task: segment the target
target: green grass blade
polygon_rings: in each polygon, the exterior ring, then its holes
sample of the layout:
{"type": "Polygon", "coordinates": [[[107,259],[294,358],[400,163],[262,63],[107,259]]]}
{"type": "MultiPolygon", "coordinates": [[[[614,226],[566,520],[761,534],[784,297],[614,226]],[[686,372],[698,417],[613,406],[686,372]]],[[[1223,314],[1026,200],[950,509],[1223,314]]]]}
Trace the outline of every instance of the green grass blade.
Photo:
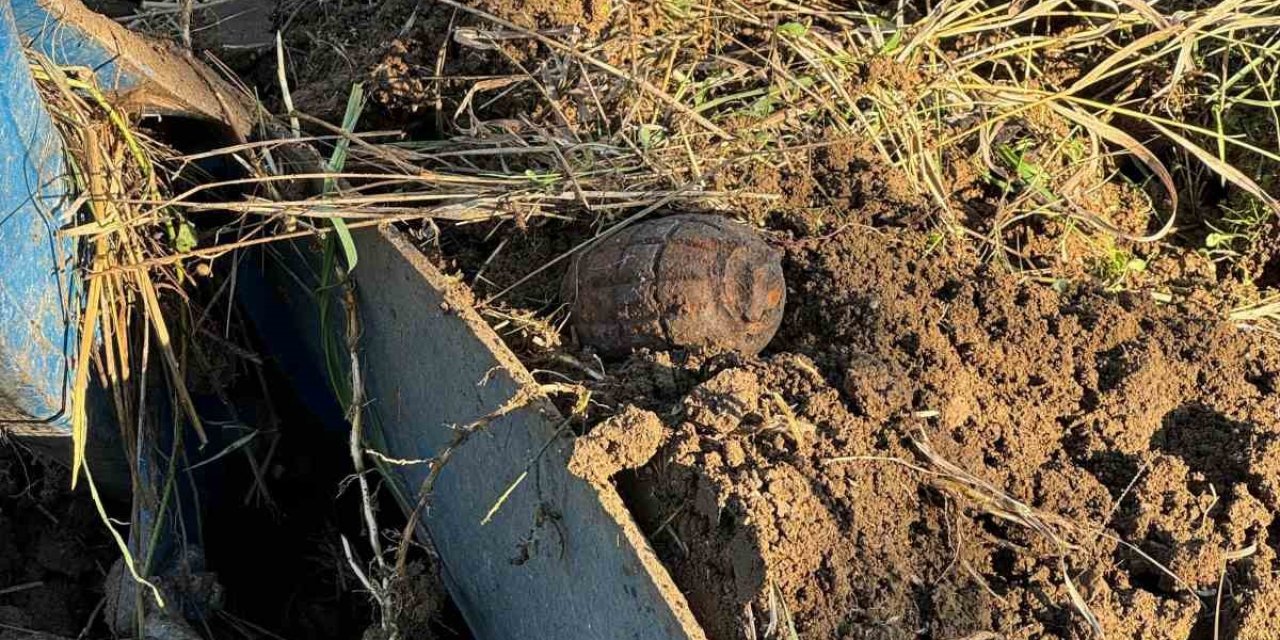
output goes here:
{"type": "MultiPolygon", "coordinates": [[[[335,173],[340,173],[345,165],[350,145],[349,135],[353,133],[365,103],[363,87],[358,83],[352,86],[343,120],[342,131],[345,135],[336,143],[329,162],[329,171],[335,173]]],[[[344,220],[337,216],[330,219],[346,259],[348,273],[356,267],[358,260],[358,253],[350,229],[344,220]]],[[[326,178],[324,188],[326,196],[337,187],[334,178],[326,178]]]]}

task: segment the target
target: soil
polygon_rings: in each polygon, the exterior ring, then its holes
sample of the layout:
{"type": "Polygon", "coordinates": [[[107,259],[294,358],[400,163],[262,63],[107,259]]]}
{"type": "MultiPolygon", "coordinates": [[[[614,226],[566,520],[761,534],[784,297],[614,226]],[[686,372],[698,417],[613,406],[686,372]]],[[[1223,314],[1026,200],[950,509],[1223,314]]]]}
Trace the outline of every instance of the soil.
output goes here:
{"type": "Polygon", "coordinates": [[[1280,370],[1280,352],[1270,340],[1238,330],[1195,308],[1160,306],[1138,294],[1114,296],[1088,291],[1061,291],[994,271],[957,244],[930,252],[923,236],[850,230],[820,245],[792,244],[786,260],[790,305],[781,335],[764,358],[721,366],[648,353],[633,358],[615,398],[662,412],[670,439],[652,463],[622,483],[643,525],[660,532],[653,541],[712,638],[748,638],[786,607],[802,637],[839,638],[1092,637],[1084,615],[1072,602],[1070,579],[1108,638],[1212,638],[1216,604],[1211,597],[1222,579],[1228,585],[1218,615],[1222,638],[1270,638],[1279,633],[1280,587],[1274,574],[1280,498],[1280,402],[1272,393],[1280,370]],[[1030,509],[1078,548],[1063,549],[1050,537],[1003,516],[990,494],[947,481],[912,439],[1030,509]],[[660,376],[677,382],[663,386],[649,382],[660,376]]]}
{"type": "Polygon", "coordinates": [[[103,582],[118,552],[102,527],[86,491],[70,494],[66,490],[68,475],[63,467],[45,462],[7,441],[0,441],[0,639],[39,638],[41,632],[63,637],[78,637],[82,630],[102,631],[101,618],[94,624],[94,610],[103,597],[103,582]]]}
{"type": "Polygon", "coordinates": [[[634,407],[628,407],[618,414],[595,426],[592,431],[575,440],[573,452],[569,462],[569,470],[576,475],[595,482],[604,482],[623,469],[633,469],[644,465],[654,456],[665,439],[664,426],[658,416],[652,412],[634,407]]]}
{"type": "MultiPolygon", "coordinates": [[[[601,401],[621,409],[579,441],[575,473],[599,482],[612,476],[712,639],[760,637],[773,620],[791,616],[801,637],[820,638],[1087,638],[1094,634],[1070,591],[1074,587],[1108,638],[1207,639],[1217,637],[1268,638],[1279,632],[1280,587],[1274,575],[1280,505],[1280,401],[1273,395],[1280,371],[1280,346],[1269,335],[1228,324],[1210,296],[1191,295],[1175,304],[1157,304],[1150,290],[1108,292],[1087,279],[1043,281],[1010,273],[963,238],[944,239],[889,214],[909,210],[871,179],[864,207],[844,220],[822,221],[787,212],[766,217],[770,241],[784,249],[788,307],[779,334],[760,358],[644,350],[624,360],[603,362],[609,378],[594,386],[601,401]],[[945,480],[913,441],[990,485],[983,492],[945,480]],[[1050,537],[1009,519],[1006,499],[1022,504],[1054,533],[1050,537]],[[638,471],[627,471],[650,453],[654,436],[651,411],[667,426],[662,449],[638,471]]],[[[498,290],[582,237],[577,226],[552,224],[509,236],[510,264],[489,264],[480,290],[498,290]]],[[[471,275],[496,242],[455,245],[451,265],[471,275]]],[[[553,308],[556,274],[527,285],[533,309],[553,308]]],[[[1201,257],[1185,253],[1165,283],[1213,270],[1201,257]]],[[[553,361],[520,341],[511,343],[533,368],[553,361]]]]}

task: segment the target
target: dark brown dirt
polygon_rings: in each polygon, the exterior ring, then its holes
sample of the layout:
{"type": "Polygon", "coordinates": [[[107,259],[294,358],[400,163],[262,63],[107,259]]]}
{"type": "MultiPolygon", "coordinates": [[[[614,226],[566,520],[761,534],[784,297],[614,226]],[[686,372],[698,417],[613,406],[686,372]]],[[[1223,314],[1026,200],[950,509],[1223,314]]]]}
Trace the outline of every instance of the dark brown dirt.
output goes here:
{"type": "Polygon", "coordinates": [[[48,464],[15,448],[11,442],[0,440],[0,639],[39,638],[35,631],[63,637],[78,637],[82,630],[103,631],[101,625],[91,625],[91,614],[103,595],[102,582],[118,552],[106,535],[86,492],[67,493],[67,472],[59,466],[48,464]]]}
{"type": "Polygon", "coordinates": [[[1071,598],[1062,565],[1109,638],[1212,638],[1217,584],[1225,579],[1219,637],[1276,638],[1280,588],[1273,570],[1280,498],[1280,402],[1272,392],[1280,370],[1280,353],[1267,338],[1242,332],[1197,309],[1159,306],[1139,294],[1063,293],[986,268],[957,242],[929,251],[924,237],[850,229],[818,247],[793,245],[786,261],[793,305],[770,357],[726,366],[682,365],[670,357],[638,356],[629,364],[646,403],[662,407],[672,436],[655,461],[624,483],[642,520],[712,638],[747,638],[789,611],[802,638],[887,638],[1038,637],[1087,638],[1092,634],[1071,598]],[[906,465],[935,470],[909,442],[925,436],[939,454],[1062,527],[1081,548],[1062,552],[1044,536],[999,516],[986,497],[906,465]],[[1257,553],[1226,562],[1229,554],[1244,548],[1257,553]]]}
{"type": "Polygon", "coordinates": [[[381,640],[398,637],[426,640],[458,637],[454,632],[441,622],[445,610],[449,602],[440,571],[440,563],[434,557],[429,561],[415,561],[408,564],[404,576],[396,578],[391,587],[392,597],[396,604],[394,610],[389,613],[389,629],[385,629],[376,624],[370,626],[363,635],[363,640],[381,640]]]}
{"type": "MultiPolygon", "coordinates": [[[[387,126],[401,128],[418,137],[436,138],[448,130],[467,130],[480,125],[464,106],[475,84],[477,100],[487,101],[487,94],[510,86],[510,75],[523,72],[518,61],[528,59],[536,48],[523,39],[497,50],[483,43],[468,46],[451,39],[451,28],[467,27],[491,30],[491,24],[436,3],[413,0],[388,0],[371,7],[361,3],[335,4],[317,8],[311,2],[283,0],[275,17],[288,47],[292,97],[297,109],[332,122],[340,122],[353,84],[364,82],[371,102],[362,119],[363,127],[387,126]]],[[[540,3],[471,3],[478,8],[498,9],[499,14],[519,23],[556,16],[566,25],[603,0],[587,0],[583,6],[551,9],[562,4],[551,0],[540,3]]],[[[485,115],[527,116],[545,109],[532,102],[510,98],[485,115]]],[[[275,63],[264,59],[252,76],[267,95],[276,95],[275,63]]]]}

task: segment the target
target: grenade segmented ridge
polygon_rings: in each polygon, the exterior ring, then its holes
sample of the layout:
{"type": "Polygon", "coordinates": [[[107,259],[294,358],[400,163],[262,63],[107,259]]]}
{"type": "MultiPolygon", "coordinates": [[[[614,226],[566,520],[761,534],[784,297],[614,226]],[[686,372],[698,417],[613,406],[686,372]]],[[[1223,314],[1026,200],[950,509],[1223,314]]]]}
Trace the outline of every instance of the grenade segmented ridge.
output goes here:
{"type": "Polygon", "coordinates": [[[748,227],[714,215],[680,214],[642,223],[622,230],[583,254],[571,266],[562,285],[562,297],[572,305],[572,326],[581,341],[607,354],[621,355],[639,348],[666,349],[674,347],[737,351],[751,356],[761,351],[776,332],[781,320],[786,297],[779,254],[748,227]]]}

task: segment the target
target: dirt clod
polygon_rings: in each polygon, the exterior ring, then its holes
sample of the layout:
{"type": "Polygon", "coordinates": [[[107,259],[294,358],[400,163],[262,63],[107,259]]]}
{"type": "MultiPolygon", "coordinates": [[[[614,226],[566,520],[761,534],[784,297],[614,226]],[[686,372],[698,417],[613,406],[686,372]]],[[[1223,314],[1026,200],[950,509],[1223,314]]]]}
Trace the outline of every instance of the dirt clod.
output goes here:
{"type": "Polygon", "coordinates": [[[648,462],[657,451],[665,437],[665,428],[658,416],[652,412],[629,406],[621,412],[598,425],[589,433],[577,439],[569,463],[570,473],[594,482],[604,482],[621,470],[636,468],[648,462]]]}
{"type": "Polygon", "coordinates": [[[907,408],[910,400],[905,378],[905,373],[894,365],[871,356],[854,354],[845,372],[843,389],[849,397],[852,403],[863,415],[875,419],[884,419],[896,412],[907,408]]]}

